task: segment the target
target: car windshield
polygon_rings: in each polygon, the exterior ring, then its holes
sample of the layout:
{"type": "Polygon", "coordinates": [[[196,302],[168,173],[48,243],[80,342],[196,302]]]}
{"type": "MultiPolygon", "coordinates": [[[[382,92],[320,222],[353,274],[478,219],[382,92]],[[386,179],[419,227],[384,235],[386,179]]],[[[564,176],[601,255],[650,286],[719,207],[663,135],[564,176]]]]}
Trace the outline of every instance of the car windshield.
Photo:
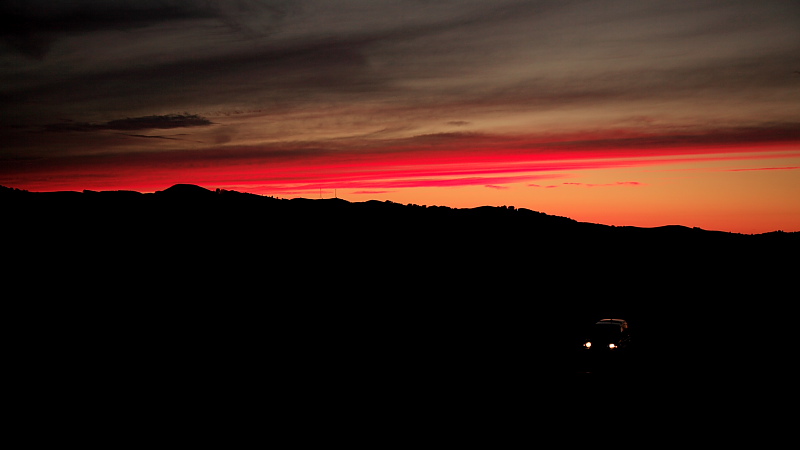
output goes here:
{"type": "Polygon", "coordinates": [[[609,339],[618,338],[621,333],[620,327],[617,325],[608,325],[605,324],[601,325],[596,325],[592,328],[591,333],[591,337],[595,339],[609,339]]]}

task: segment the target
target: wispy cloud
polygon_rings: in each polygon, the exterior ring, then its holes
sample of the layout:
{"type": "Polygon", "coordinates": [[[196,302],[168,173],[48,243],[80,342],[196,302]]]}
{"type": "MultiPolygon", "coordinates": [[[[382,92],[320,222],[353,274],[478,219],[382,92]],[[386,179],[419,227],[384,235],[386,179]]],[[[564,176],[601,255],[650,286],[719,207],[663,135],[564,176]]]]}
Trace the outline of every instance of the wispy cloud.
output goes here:
{"type": "Polygon", "coordinates": [[[196,2],[141,0],[134,1],[114,0],[99,2],[88,0],[77,0],[55,4],[44,0],[27,0],[23,2],[3,2],[0,6],[0,15],[3,25],[0,29],[0,39],[13,49],[23,55],[36,59],[43,59],[57,40],[70,36],[83,35],[111,30],[139,30],[159,24],[193,21],[199,25],[202,21],[212,19],[239,32],[252,32],[241,18],[242,14],[258,14],[261,19],[261,28],[266,27],[284,16],[290,2],[272,0],[261,5],[255,2],[246,0],[232,0],[224,2],[196,2]]]}
{"type": "MultiPolygon", "coordinates": [[[[204,126],[213,125],[211,121],[198,115],[185,113],[181,114],[156,115],[112,120],[104,123],[93,123],[66,121],[60,123],[48,124],[44,126],[45,131],[58,132],[66,132],[70,131],[79,132],[102,131],[106,130],[125,131],[131,131],[151,129],[168,129],[204,126]]],[[[128,135],[139,137],[165,137],[159,136],[128,135]]]]}
{"type": "MultiPolygon", "coordinates": [[[[535,180],[559,178],[577,170],[641,167],[656,164],[732,160],[785,155],[781,150],[794,149],[794,144],[779,146],[765,132],[752,135],[766,139],[761,142],[735,143],[722,131],[699,134],[697,140],[685,138],[671,141],[685,145],[664,146],[656,139],[621,138],[616,140],[596,135],[594,140],[566,136],[534,135],[520,136],[455,133],[416,136],[405,139],[362,139],[310,142],[281,142],[250,146],[221,146],[201,148],[189,152],[151,149],[145,152],[109,152],[98,154],[50,157],[33,160],[8,159],[0,170],[0,180],[5,184],[33,188],[15,182],[15,176],[57,177],[69,173],[73,184],[80,173],[89,179],[98,174],[116,179],[115,183],[142,183],[142,173],[146,173],[152,184],[162,184],[178,179],[219,186],[236,185],[254,185],[271,192],[340,188],[362,191],[389,190],[417,187],[485,186],[497,189],[513,183],[525,183],[532,187],[551,187],[535,180]],[[708,136],[722,136],[714,146],[708,136]],[[770,153],[758,153],[761,148],[767,149],[770,153]],[[641,144],[631,146],[631,140],[641,144]]],[[[625,180],[603,184],[569,183],[565,185],[589,187],[638,187],[642,182],[625,180]]]]}
{"type": "Polygon", "coordinates": [[[132,137],[145,138],[154,139],[175,140],[182,140],[181,138],[177,138],[168,136],[150,135],[135,134],[119,133],[120,135],[132,137]]]}
{"type": "Polygon", "coordinates": [[[641,186],[645,184],[643,183],[632,181],[623,181],[625,182],[603,183],[597,184],[591,183],[569,182],[565,182],[561,184],[566,185],[570,185],[586,187],[604,187],[627,186],[641,186]]]}
{"type": "Polygon", "coordinates": [[[754,171],[761,171],[784,170],[796,170],[800,169],[800,166],[789,166],[787,167],[767,167],[751,168],[729,169],[725,170],[731,172],[754,171]]]}
{"type": "MultiPolygon", "coordinates": [[[[743,91],[775,94],[793,88],[797,82],[786,62],[796,56],[800,40],[794,21],[798,6],[763,1],[757,6],[742,0],[701,7],[646,0],[633,9],[625,1],[615,1],[603,6],[571,2],[492,0],[422,2],[385,0],[349,1],[334,7],[325,0],[291,0],[204,2],[107,0],[59,2],[30,0],[1,4],[0,57],[9,51],[49,62],[9,59],[0,94],[3,103],[15,103],[14,116],[39,115],[45,110],[59,118],[91,113],[139,115],[145,106],[160,111],[206,108],[310,108],[338,103],[389,106],[387,116],[407,120],[435,120],[448,126],[480,126],[485,116],[590,108],[593,116],[625,107],[661,118],[691,104],[708,118],[707,109],[730,113],[730,105],[743,103],[743,91]],[[665,107],[641,108],[653,100],[665,107]],[[46,99],[46,107],[30,99],[46,99]],[[621,27],[627,19],[636,25],[621,27]],[[747,54],[742,48],[760,48],[747,54]]],[[[782,108],[769,108],[779,117],[766,119],[786,120],[792,114],[782,108]]]]}

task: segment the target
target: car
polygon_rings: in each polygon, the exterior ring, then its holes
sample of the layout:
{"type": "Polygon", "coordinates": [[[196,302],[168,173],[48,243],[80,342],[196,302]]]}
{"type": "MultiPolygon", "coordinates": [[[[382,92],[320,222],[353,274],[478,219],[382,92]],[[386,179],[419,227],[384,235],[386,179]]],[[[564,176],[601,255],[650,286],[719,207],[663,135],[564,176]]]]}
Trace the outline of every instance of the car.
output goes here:
{"type": "Polygon", "coordinates": [[[622,319],[603,319],[596,322],[590,329],[582,345],[585,350],[594,352],[603,351],[618,351],[627,347],[630,342],[630,334],[628,328],[628,323],[622,319]]]}

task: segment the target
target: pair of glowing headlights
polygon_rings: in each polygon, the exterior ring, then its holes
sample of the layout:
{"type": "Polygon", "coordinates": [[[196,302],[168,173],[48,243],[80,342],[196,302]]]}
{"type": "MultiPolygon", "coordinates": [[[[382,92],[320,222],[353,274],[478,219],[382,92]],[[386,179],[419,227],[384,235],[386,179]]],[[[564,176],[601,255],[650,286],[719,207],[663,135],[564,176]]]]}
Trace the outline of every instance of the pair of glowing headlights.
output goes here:
{"type": "MultiPolygon", "coordinates": [[[[612,350],[615,349],[619,348],[619,346],[613,343],[609,343],[611,344],[608,344],[608,348],[612,350]]],[[[592,343],[589,341],[588,341],[583,344],[584,348],[589,349],[592,347],[592,343]]]]}

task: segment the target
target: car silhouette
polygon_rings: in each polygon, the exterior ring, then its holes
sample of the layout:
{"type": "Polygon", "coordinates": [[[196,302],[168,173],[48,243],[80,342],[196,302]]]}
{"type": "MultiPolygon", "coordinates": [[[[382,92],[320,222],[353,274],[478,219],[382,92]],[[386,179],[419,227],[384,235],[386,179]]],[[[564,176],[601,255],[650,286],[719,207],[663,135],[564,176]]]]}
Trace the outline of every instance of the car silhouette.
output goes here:
{"type": "Polygon", "coordinates": [[[583,348],[589,351],[595,352],[602,351],[618,351],[627,347],[630,341],[630,336],[627,321],[620,319],[602,319],[592,326],[583,342],[583,348]]]}

